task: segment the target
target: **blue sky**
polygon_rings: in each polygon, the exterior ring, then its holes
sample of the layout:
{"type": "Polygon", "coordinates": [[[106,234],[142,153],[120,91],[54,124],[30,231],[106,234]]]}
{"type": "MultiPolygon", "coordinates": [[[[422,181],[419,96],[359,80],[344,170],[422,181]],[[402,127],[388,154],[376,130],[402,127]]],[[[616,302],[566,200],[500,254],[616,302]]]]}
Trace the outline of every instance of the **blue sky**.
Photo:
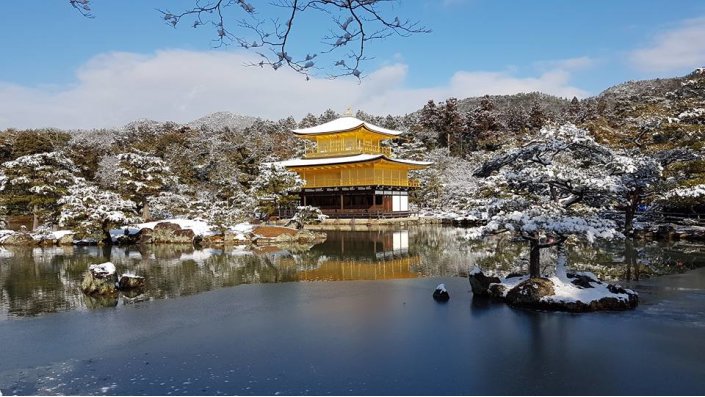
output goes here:
{"type": "MultiPolygon", "coordinates": [[[[139,117],[184,122],[211,112],[223,110],[271,118],[320,113],[329,107],[341,112],[349,106],[378,114],[401,114],[420,108],[426,100],[539,90],[561,96],[592,96],[612,85],[628,80],[682,75],[705,63],[705,1],[577,1],[403,0],[395,4],[388,14],[417,19],[433,33],[373,42],[366,55],[375,58],[365,64],[366,79],[360,84],[353,80],[316,78],[306,83],[298,74],[242,66],[253,55],[232,47],[212,49],[213,32],[208,29],[194,29],[185,24],[174,29],[164,24],[155,8],[186,9],[194,0],[94,0],[94,19],[83,18],[63,0],[18,2],[0,17],[0,128],[55,126],[65,128],[116,127],[139,117]]],[[[303,39],[292,47],[318,47],[321,20],[310,17],[295,27],[297,36],[303,39]]]]}

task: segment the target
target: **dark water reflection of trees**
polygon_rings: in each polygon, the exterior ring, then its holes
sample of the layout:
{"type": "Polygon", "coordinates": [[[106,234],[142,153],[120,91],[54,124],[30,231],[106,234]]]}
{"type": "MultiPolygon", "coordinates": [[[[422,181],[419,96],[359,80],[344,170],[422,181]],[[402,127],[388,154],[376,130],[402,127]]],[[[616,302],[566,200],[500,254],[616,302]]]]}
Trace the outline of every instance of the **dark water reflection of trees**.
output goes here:
{"type": "MultiPolygon", "coordinates": [[[[303,247],[285,250],[271,246],[254,250],[244,247],[233,247],[225,249],[195,249],[191,246],[166,245],[142,247],[58,247],[28,249],[14,248],[0,248],[0,320],[13,317],[22,317],[69,310],[87,310],[102,307],[129,304],[147,300],[173,298],[243,284],[309,281],[365,280],[466,275],[469,268],[476,265],[502,273],[526,270],[527,248],[522,242],[499,236],[480,242],[469,242],[464,239],[465,229],[442,227],[418,227],[407,230],[364,232],[330,232],[326,242],[307,249],[303,247]],[[116,299],[97,299],[84,296],[79,289],[82,276],[89,264],[114,262],[120,272],[134,272],[147,278],[147,289],[141,294],[122,294],[116,299]]],[[[570,263],[574,269],[592,271],[605,279],[636,279],[684,271],[705,264],[705,245],[681,242],[671,243],[649,243],[628,241],[597,245],[570,246],[570,263]]],[[[545,272],[551,271],[552,254],[543,255],[545,272]]]]}

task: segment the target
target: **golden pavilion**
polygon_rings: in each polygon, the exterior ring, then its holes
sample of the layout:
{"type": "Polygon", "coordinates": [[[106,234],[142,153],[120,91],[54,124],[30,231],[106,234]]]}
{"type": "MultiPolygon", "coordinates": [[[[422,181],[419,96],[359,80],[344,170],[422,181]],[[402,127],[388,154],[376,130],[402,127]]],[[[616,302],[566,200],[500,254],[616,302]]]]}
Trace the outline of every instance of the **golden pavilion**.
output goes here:
{"type": "Polygon", "coordinates": [[[403,132],[383,128],[352,117],[343,117],[314,127],[291,130],[299,137],[315,143],[306,152],[303,158],[284,161],[279,163],[290,170],[297,172],[306,183],[300,193],[300,204],[319,207],[323,213],[331,217],[341,218],[350,217],[401,217],[409,215],[408,191],[418,187],[418,182],[409,178],[408,172],[425,168],[432,163],[392,158],[391,149],[382,145],[383,141],[396,138],[403,132]]]}

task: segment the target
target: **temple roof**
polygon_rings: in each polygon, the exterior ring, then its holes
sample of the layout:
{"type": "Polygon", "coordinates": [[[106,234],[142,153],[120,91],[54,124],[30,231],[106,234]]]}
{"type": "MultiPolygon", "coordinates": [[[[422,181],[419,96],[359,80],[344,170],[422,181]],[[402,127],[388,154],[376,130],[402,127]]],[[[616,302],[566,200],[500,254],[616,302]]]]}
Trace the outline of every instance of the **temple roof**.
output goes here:
{"type": "Polygon", "coordinates": [[[394,137],[402,134],[402,132],[383,128],[367,122],[358,119],[354,117],[342,117],[332,121],[313,127],[298,129],[291,129],[292,132],[299,135],[315,135],[349,131],[362,127],[377,133],[394,137]]]}
{"type": "Polygon", "coordinates": [[[372,161],[380,159],[391,162],[423,167],[431,165],[431,162],[427,162],[410,160],[394,159],[386,157],[384,154],[360,154],[360,155],[340,157],[326,158],[300,159],[295,159],[278,162],[277,164],[287,167],[296,167],[317,166],[330,165],[345,164],[372,161]]]}

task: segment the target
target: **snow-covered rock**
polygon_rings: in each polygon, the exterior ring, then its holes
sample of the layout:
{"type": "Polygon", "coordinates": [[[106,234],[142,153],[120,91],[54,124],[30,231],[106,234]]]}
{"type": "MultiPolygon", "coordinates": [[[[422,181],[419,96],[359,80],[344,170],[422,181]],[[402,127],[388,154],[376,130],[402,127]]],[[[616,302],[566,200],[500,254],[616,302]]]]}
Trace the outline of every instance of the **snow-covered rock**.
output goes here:
{"type": "Polygon", "coordinates": [[[101,264],[90,265],[88,270],[96,276],[101,278],[109,276],[115,274],[116,268],[114,264],[110,262],[105,263],[101,264]]]}
{"type": "Polygon", "coordinates": [[[500,282],[500,279],[497,277],[489,277],[485,275],[479,267],[475,266],[470,272],[468,276],[469,282],[472,289],[473,295],[485,296],[489,295],[489,288],[491,284],[500,282]]]}
{"type": "Polygon", "coordinates": [[[87,272],[85,272],[81,285],[81,290],[86,294],[92,296],[115,296],[117,293],[117,277],[115,265],[109,261],[105,263],[101,264],[90,265],[87,272]]]}
{"type": "Polygon", "coordinates": [[[140,289],[145,287],[145,278],[131,273],[123,273],[119,278],[118,285],[118,289],[123,290],[140,289]]]}
{"type": "Polygon", "coordinates": [[[433,293],[433,299],[440,302],[445,302],[449,300],[449,295],[447,290],[444,284],[440,283],[436,288],[433,293]]]}

